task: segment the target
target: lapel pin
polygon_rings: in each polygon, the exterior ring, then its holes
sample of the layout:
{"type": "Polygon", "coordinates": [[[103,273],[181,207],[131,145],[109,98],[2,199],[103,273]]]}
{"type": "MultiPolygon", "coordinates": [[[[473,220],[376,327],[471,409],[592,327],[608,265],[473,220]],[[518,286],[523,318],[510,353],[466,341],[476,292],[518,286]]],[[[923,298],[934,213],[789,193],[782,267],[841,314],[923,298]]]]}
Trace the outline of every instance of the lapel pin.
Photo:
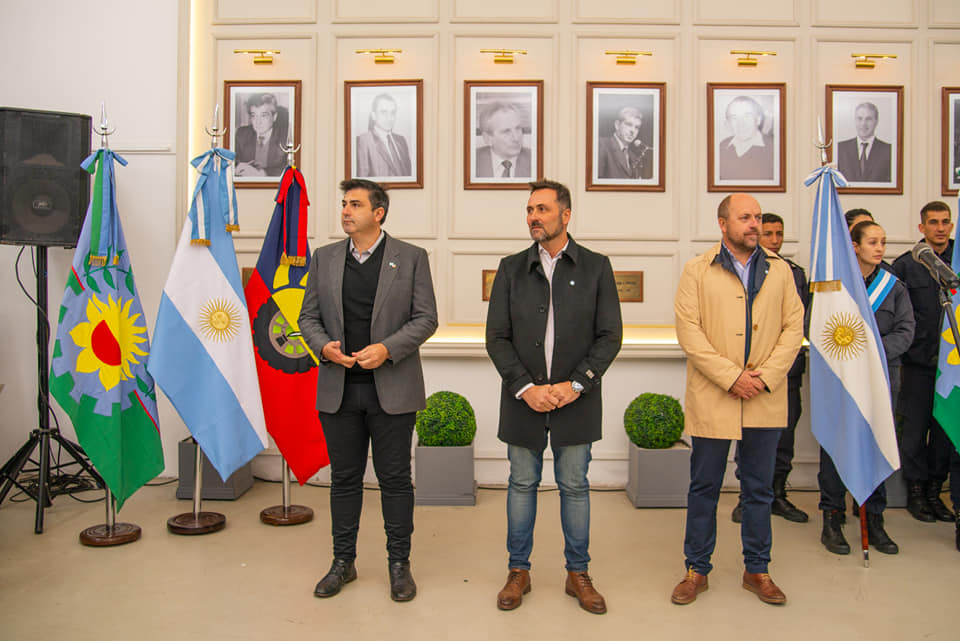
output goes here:
{"type": "Polygon", "coordinates": [[[575,286],[575,282],[576,281],[573,280],[569,281],[570,286],[575,286]]]}
{"type": "Polygon", "coordinates": [[[388,263],[390,267],[396,269],[397,266],[396,263],[391,261],[391,262],[388,263]]]}

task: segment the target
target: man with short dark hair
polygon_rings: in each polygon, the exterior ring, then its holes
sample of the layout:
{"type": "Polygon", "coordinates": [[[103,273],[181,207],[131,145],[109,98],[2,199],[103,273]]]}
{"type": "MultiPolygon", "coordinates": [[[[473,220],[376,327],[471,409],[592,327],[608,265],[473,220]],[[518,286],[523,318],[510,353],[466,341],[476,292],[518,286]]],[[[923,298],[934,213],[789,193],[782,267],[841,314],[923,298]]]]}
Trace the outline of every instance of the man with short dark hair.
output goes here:
{"type": "Polygon", "coordinates": [[[674,589],[670,600],[677,605],[691,604],[707,588],[712,556],[716,542],[716,512],[731,440],[740,440],[740,480],[743,508],[741,535],[745,568],[741,587],[755,593],[762,602],[784,604],[787,598],[767,573],[772,543],[770,511],[776,452],[782,429],[787,423],[787,374],[803,341],[803,310],[790,269],[777,254],[758,246],[762,219],[759,203],[748,194],[736,193],[725,198],[718,208],[718,221],[722,235],[721,242],[685,265],[675,298],[677,340],[687,356],[687,386],[685,404],[685,432],[693,437],[684,546],[686,576],[674,589]]]}
{"type": "Polygon", "coordinates": [[[498,438],[508,444],[510,472],[507,500],[509,570],[507,582],[496,598],[499,610],[514,610],[530,590],[530,560],[544,450],[549,436],[554,458],[554,473],[559,488],[567,574],[565,592],[576,598],[583,609],[598,614],[606,613],[606,605],[588,573],[589,553],[589,483],[587,478],[592,442],[601,439],[601,379],[621,347],[622,323],[616,284],[609,259],[576,243],[566,230],[572,214],[568,187],[552,181],[531,182],[526,219],[533,246],[501,260],[490,295],[486,328],[486,349],[502,379],[498,438]]]}
{"type": "Polygon", "coordinates": [[[406,138],[394,132],[397,114],[397,103],[392,95],[384,93],[376,96],[372,103],[367,131],[356,137],[356,164],[358,177],[404,177],[413,175],[412,164],[406,138]]]}
{"type": "Polygon", "coordinates": [[[421,248],[393,238],[382,231],[390,200],[380,185],[369,180],[355,179],[339,183],[343,194],[341,225],[348,238],[314,250],[298,324],[304,340],[319,360],[316,404],[326,439],[331,466],[330,508],[334,559],[331,568],[315,588],[315,597],[332,597],[357,576],[354,562],[363,496],[363,478],[370,446],[379,486],[387,546],[391,599],[404,602],[415,598],[416,590],[409,563],[414,501],[410,455],[415,413],[425,407],[425,394],[419,347],[432,335],[438,326],[436,306],[427,253],[421,248]]]}
{"type": "Polygon", "coordinates": [[[874,103],[865,102],[856,106],[854,114],[854,123],[857,133],[856,137],[839,142],[837,146],[838,169],[849,182],[890,182],[892,169],[892,145],[875,137],[875,132],[879,118],[878,109],[874,103]]]}
{"type": "Polygon", "coordinates": [[[619,179],[628,180],[652,177],[652,163],[647,157],[651,148],[639,138],[642,121],[642,114],[637,108],[628,106],[620,110],[614,124],[613,135],[600,138],[598,142],[597,159],[597,176],[601,179],[619,179]]]}
{"type": "MultiPolygon", "coordinates": [[[[904,417],[900,439],[901,464],[908,491],[907,511],[916,519],[924,522],[951,521],[955,518],[939,497],[946,479],[953,445],[932,413],[941,333],[944,314],[939,301],[938,286],[924,265],[914,260],[910,250],[897,258],[893,265],[893,272],[908,288],[916,323],[913,342],[902,358],[901,394],[897,411],[904,417]]],[[[952,264],[953,244],[950,236],[953,226],[949,205],[940,201],[931,201],[921,209],[919,229],[926,244],[948,265],[952,264]]]]}
{"type": "MultiPolygon", "coordinates": [[[[247,101],[246,106],[250,120],[249,124],[238,127],[235,135],[236,147],[235,169],[237,177],[280,176],[286,167],[287,157],[281,146],[286,143],[288,123],[285,118],[279,118],[280,112],[275,94],[269,93],[258,93],[250,96],[247,101]]],[[[288,113],[284,108],[283,113],[288,113]]]]}

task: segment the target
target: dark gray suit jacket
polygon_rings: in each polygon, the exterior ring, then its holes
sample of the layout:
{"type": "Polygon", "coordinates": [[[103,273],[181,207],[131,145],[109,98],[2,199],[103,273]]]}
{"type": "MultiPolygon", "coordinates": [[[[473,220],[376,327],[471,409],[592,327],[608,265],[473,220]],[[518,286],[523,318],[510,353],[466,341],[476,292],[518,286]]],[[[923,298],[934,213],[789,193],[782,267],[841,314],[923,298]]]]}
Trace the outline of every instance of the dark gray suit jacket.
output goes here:
{"type": "Polygon", "coordinates": [[[860,172],[859,153],[856,137],[848,140],[842,141],[838,144],[838,169],[848,181],[857,182],[891,182],[892,152],[891,144],[875,138],[870,152],[865,161],[864,171],[860,172]]]}
{"type": "MultiPolygon", "coordinates": [[[[428,258],[424,249],[385,235],[383,256],[371,322],[371,343],[384,343],[391,357],[373,372],[381,407],[388,415],[415,412],[425,407],[425,393],[419,348],[435,331],[438,325],[436,305],[428,258]]],[[[318,371],[317,410],[332,414],[339,410],[343,396],[345,368],[322,358],[321,350],[329,341],[344,341],[344,322],[342,298],[343,278],[349,238],[314,250],[298,324],[303,337],[320,361],[318,371]]]]}
{"type": "MultiPolygon", "coordinates": [[[[494,177],[494,170],[492,164],[492,151],[490,146],[484,146],[476,149],[475,160],[475,173],[477,177],[484,178],[489,178],[494,177]]],[[[518,157],[516,167],[511,168],[511,177],[531,179],[535,178],[532,174],[531,149],[523,147],[518,157]]]]}
{"type": "Polygon", "coordinates": [[[527,384],[540,385],[575,380],[584,385],[584,391],[577,400],[550,413],[549,426],[553,446],[565,446],[589,443],[601,439],[602,401],[599,387],[602,376],[620,350],[622,337],[621,309],[612,267],[607,257],[584,248],[570,238],[568,248],[556,265],[553,277],[554,345],[550,377],[546,376],[544,341],[550,289],[540,262],[537,243],[526,251],[501,259],[491,292],[486,327],[486,349],[502,379],[498,438],[507,443],[540,450],[546,445],[545,414],[536,412],[515,394],[527,384]]]}

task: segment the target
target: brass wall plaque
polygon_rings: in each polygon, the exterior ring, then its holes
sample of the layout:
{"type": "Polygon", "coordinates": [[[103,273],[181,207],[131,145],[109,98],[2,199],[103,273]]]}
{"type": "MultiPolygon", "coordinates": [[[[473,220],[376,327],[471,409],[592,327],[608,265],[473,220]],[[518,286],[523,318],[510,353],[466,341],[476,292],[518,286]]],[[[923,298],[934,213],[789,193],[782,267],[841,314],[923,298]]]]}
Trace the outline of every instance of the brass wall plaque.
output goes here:
{"type": "Polygon", "coordinates": [[[643,302],[643,271],[615,271],[614,274],[620,302],[643,302]]]}
{"type": "Polygon", "coordinates": [[[492,289],[494,279],[498,270],[494,269],[484,269],[482,272],[482,301],[489,301],[492,289]]]}

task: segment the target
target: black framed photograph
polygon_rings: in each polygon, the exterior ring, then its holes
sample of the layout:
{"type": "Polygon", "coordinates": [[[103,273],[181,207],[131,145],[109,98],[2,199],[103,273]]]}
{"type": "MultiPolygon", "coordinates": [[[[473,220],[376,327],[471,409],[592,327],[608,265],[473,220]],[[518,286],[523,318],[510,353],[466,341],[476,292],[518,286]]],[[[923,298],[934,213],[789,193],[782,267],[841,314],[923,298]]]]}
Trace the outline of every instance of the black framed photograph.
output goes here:
{"type": "Polygon", "coordinates": [[[942,195],[949,196],[957,196],[960,191],[960,87],[942,87],[942,116],[941,120],[942,134],[942,195]]]}
{"type": "Polygon", "coordinates": [[[423,118],[422,114],[423,94],[423,80],[344,81],[345,109],[345,170],[347,178],[363,178],[375,181],[389,188],[423,188],[423,118]]]}
{"type": "Polygon", "coordinates": [[[542,160],[543,80],[533,81],[465,81],[464,148],[464,189],[526,189],[529,182],[543,177],[542,160]]]}
{"type": "MultiPolygon", "coordinates": [[[[300,144],[300,129],[301,81],[224,81],[225,127],[224,146],[236,153],[234,168],[234,182],[237,188],[276,188],[287,165],[287,155],[284,149],[288,141],[288,136],[292,129],[294,147],[300,144]]],[[[294,160],[299,165],[299,151],[294,160]]]]}
{"type": "Polygon", "coordinates": [[[587,108],[586,191],[664,191],[665,144],[665,83],[633,83],[587,82],[587,108]]]}
{"type": "Polygon", "coordinates": [[[786,192],[786,132],[785,83],[751,84],[707,83],[707,121],[708,143],[707,158],[708,192],[750,191],[755,192],[786,192]]]}
{"type": "Polygon", "coordinates": [[[847,181],[848,187],[838,189],[840,193],[903,194],[903,86],[826,85],[826,134],[830,140],[828,156],[847,181]]]}

